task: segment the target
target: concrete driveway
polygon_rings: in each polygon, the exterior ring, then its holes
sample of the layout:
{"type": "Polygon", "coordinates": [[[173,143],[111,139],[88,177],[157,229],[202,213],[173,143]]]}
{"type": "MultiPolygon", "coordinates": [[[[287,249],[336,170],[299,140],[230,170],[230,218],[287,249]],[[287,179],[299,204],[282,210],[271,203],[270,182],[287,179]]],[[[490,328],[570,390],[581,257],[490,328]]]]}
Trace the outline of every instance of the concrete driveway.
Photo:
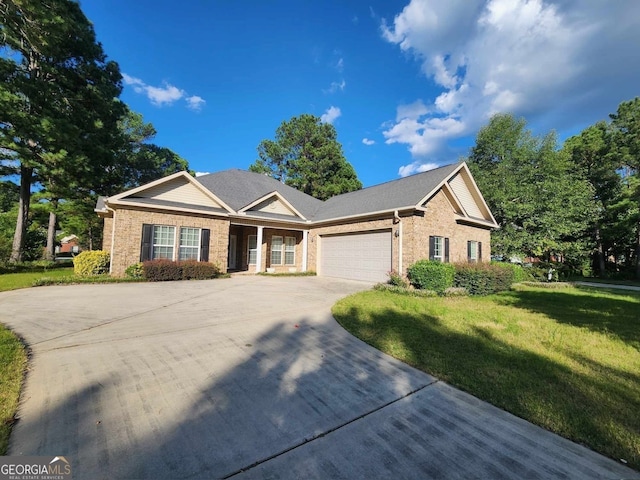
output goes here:
{"type": "Polygon", "coordinates": [[[31,346],[33,354],[17,423],[11,438],[10,455],[64,455],[72,462],[74,479],[121,478],[126,479],[295,478],[640,478],[639,473],[499,410],[380,353],[346,333],[330,316],[330,307],[340,297],[370,287],[366,284],[312,277],[280,278],[245,276],[226,280],[138,284],[87,285],[28,289],[0,294],[0,320],[22,335],[31,346]]]}

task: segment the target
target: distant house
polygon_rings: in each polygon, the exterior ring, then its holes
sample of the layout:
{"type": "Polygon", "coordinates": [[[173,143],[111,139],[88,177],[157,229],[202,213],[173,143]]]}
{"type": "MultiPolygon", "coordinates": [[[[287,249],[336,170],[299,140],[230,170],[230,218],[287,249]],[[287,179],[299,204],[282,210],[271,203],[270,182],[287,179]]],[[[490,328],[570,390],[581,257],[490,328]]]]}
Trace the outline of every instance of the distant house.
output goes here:
{"type": "Polygon", "coordinates": [[[55,251],[56,255],[66,256],[70,256],[78,254],[81,250],[77,236],[72,234],[68,236],[63,237],[60,241],[60,245],[55,247],[55,251]]]}
{"type": "Polygon", "coordinates": [[[225,271],[272,272],[298,272],[313,270],[324,276],[377,282],[386,280],[388,271],[406,272],[406,268],[419,259],[429,258],[445,262],[485,261],[490,258],[490,230],[497,225],[464,161],[321,201],[264,175],[240,170],[229,170],[193,178],[184,171],[98,201],[96,211],[104,220],[104,249],[110,251],[112,275],[122,275],[128,266],[139,261],[162,258],[177,260],[191,259],[216,263],[225,271]]]}

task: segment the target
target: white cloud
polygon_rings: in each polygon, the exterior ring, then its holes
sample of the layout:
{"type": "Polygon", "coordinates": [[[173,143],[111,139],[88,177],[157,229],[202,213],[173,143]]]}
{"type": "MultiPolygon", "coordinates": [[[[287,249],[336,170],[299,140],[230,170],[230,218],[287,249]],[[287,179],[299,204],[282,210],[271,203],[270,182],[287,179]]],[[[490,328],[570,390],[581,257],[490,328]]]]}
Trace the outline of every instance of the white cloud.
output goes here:
{"type": "Polygon", "coordinates": [[[619,102],[637,96],[637,79],[640,75],[640,63],[633,61],[636,45],[640,44],[640,3],[635,0],[619,0],[615,2],[552,0],[412,0],[390,23],[382,20],[381,36],[415,58],[424,74],[441,92],[437,97],[398,107],[396,121],[383,132],[387,143],[407,144],[414,157],[433,155],[444,147],[449,140],[474,133],[495,112],[508,112],[526,116],[531,122],[540,119],[545,129],[569,127],[598,120],[616,109],[619,102]]]}
{"type": "Polygon", "coordinates": [[[334,121],[341,116],[341,112],[340,108],[334,106],[330,106],[320,118],[322,123],[326,123],[333,124],[334,121]]]}
{"type": "Polygon", "coordinates": [[[324,93],[331,94],[335,93],[338,91],[344,91],[346,84],[345,80],[344,79],[340,81],[342,82],[332,82],[329,88],[325,90],[323,90],[324,93]]]}
{"type": "Polygon", "coordinates": [[[362,141],[363,144],[369,146],[374,145],[375,143],[375,141],[371,139],[365,138],[363,138],[362,141]]]}
{"type": "Polygon", "coordinates": [[[194,96],[190,96],[185,99],[187,103],[187,107],[192,110],[195,111],[200,111],[206,103],[206,102],[202,97],[195,95],[194,96]]]}
{"type": "Polygon", "coordinates": [[[408,165],[402,166],[399,168],[398,173],[399,176],[404,177],[418,173],[429,171],[439,167],[439,165],[435,163],[421,163],[416,161],[408,165]]]}
{"type": "Polygon", "coordinates": [[[342,72],[344,69],[344,60],[341,56],[336,63],[335,68],[340,72],[342,72]]]}
{"type": "Polygon", "coordinates": [[[204,99],[196,95],[187,97],[187,92],[165,81],[161,87],[153,86],[147,84],[141,79],[122,73],[124,83],[133,87],[134,91],[137,93],[146,95],[153,105],[159,106],[170,105],[183,98],[185,98],[188,108],[197,111],[201,110],[205,103],[204,99]]]}
{"type": "Polygon", "coordinates": [[[197,172],[199,171],[195,172],[195,176],[197,177],[210,174],[210,172],[197,172]]]}

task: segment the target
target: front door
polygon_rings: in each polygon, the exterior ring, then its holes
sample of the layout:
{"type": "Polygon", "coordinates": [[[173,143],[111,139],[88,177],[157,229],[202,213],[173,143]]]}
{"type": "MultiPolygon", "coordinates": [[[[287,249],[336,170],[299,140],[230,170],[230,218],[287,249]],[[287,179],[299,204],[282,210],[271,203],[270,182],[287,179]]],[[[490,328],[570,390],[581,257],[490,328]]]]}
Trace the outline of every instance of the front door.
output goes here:
{"type": "Polygon", "coordinates": [[[230,235],[229,247],[228,252],[228,269],[233,270],[237,268],[237,235],[230,235]]]}

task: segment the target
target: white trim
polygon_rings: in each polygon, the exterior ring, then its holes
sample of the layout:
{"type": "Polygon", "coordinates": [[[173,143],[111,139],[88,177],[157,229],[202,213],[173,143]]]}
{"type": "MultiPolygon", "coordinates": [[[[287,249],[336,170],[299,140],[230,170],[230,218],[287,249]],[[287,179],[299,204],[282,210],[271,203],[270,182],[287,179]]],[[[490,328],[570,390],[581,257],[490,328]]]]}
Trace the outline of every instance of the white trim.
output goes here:
{"type": "Polygon", "coordinates": [[[398,230],[399,234],[398,239],[398,273],[401,277],[403,274],[403,257],[402,259],[403,253],[403,224],[402,219],[398,217],[399,219],[398,230]]]}
{"type": "Polygon", "coordinates": [[[153,209],[175,211],[194,213],[207,216],[216,216],[228,218],[229,214],[228,213],[207,211],[207,210],[185,208],[183,207],[168,206],[142,202],[128,202],[125,200],[119,200],[115,202],[108,201],[110,205],[132,207],[141,207],[149,209],[153,209]]]}
{"type": "Polygon", "coordinates": [[[326,223],[332,223],[336,222],[340,223],[341,220],[348,220],[358,218],[362,218],[373,217],[382,215],[387,214],[393,214],[397,211],[416,210],[427,210],[423,208],[419,208],[414,205],[389,209],[366,213],[357,214],[329,219],[316,221],[312,221],[311,225],[315,226],[326,223]]]}
{"type": "Polygon", "coordinates": [[[308,235],[309,231],[307,230],[303,230],[303,235],[302,246],[303,250],[302,255],[302,264],[301,269],[302,273],[307,271],[307,266],[308,244],[308,235]]]}
{"type": "Polygon", "coordinates": [[[458,214],[454,214],[454,218],[457,222],[461,222],[473,224],[480,226],[488,227],[493,228],[497,228],[499,227],[497,223],[492,223],[486,220],[478,219],[471,217],[463,216],[458,214]]]}
{"type": "Polygon", "coordinates": [[[239,210],[238,209],[238,213],[245,213],[253,207],[273,197],[277,198],[288,208],[296,215],[304,220],[307,220],[302,214],[277,191],[273,191],[261,197],[249,204],[239,210]]]}
{"type": "Polygon", "coordinates": [[[256,252],[256,273],[262,272],[262,250],[263,236],[263,232],[264,226],[257,226],[256,252]]]}
{"type": "Polygon", "coordinates": [[[113,212],[112,223],[111,241],[110,256],[109,270],[109,274],[112,274],[113,264],[114,251],[115,233],[116,212],[115,210],[105,206],[106,211],[107,210],[111,210],[113,212]]]}

